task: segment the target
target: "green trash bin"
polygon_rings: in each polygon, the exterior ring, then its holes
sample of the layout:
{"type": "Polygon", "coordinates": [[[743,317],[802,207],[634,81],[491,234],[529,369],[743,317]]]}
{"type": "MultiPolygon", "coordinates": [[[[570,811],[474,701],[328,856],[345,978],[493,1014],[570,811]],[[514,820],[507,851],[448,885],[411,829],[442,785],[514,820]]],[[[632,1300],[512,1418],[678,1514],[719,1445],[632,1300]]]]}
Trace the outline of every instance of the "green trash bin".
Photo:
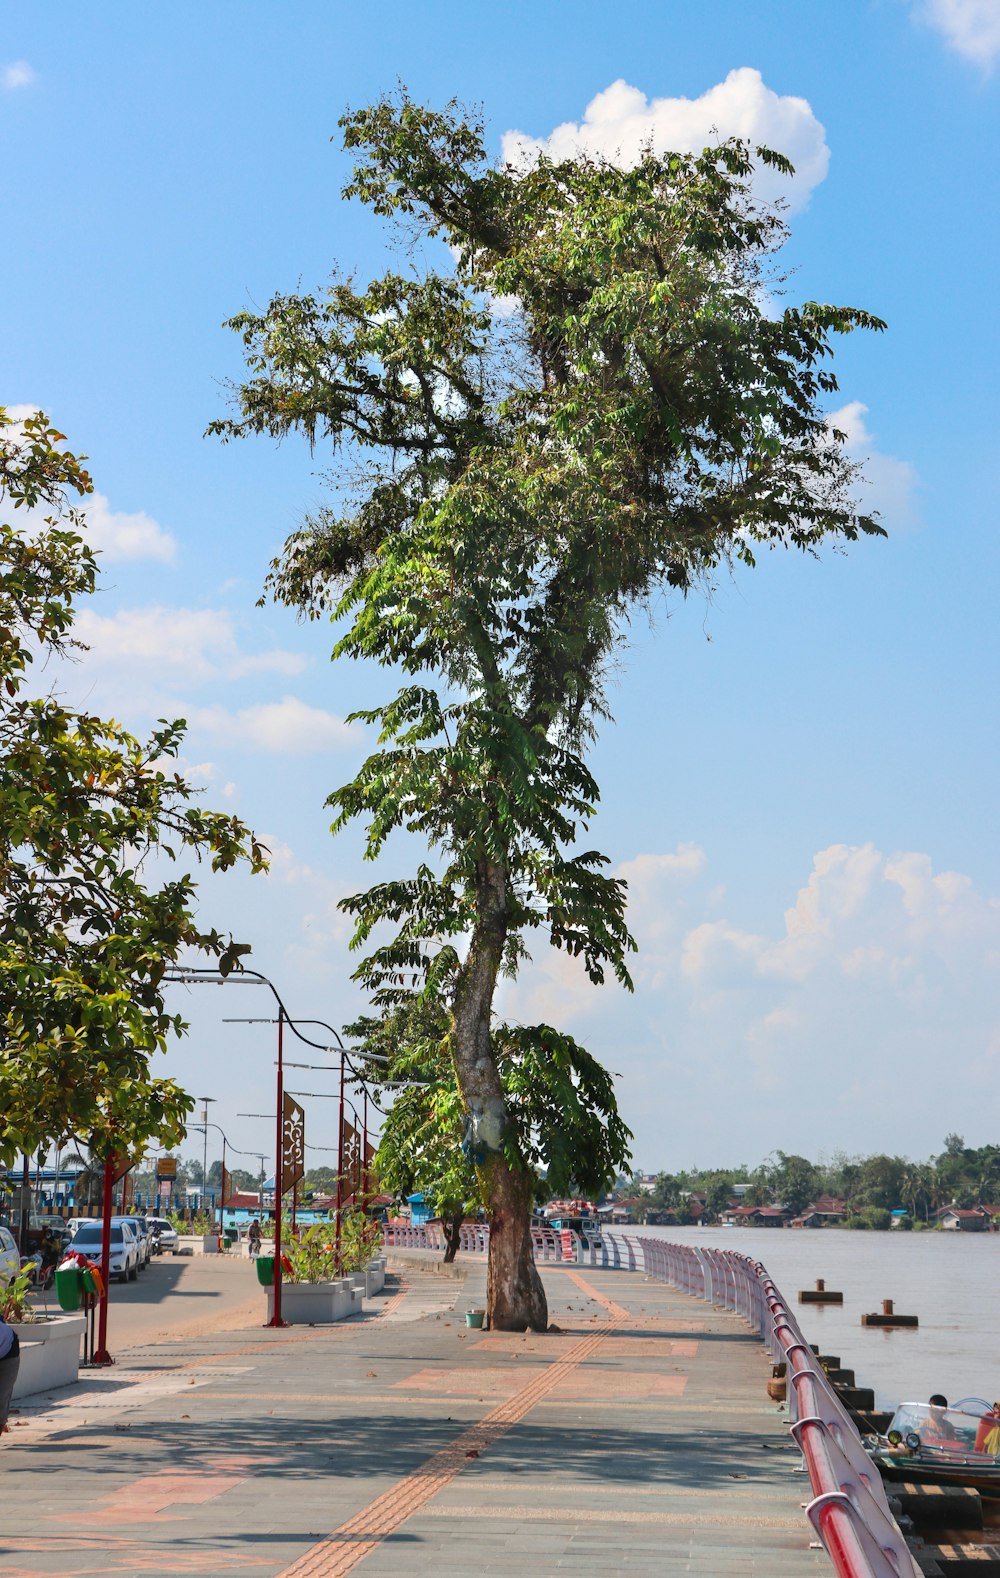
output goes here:
{"type": "Polygon", "coordinates": [[[258,1282],[263,1288],[272,1287],[274,1278],[274,1256],[258,1256],[255,1263],[258,1282]]]}
{"type": "Polygon", "coordinates": [[[83,1290],[81,1270],[75,1267],[58,1268],[55,1273],[55,1286],[57,1298],[61,1309],[67,1312],[76,1312],[81,1308],[83,1290]]]}
{"type": "Polygon", "coordinates": [[[230,1247],[238,1242],[238,1231],[234,1228],[232,1229],[226,1229],[224,1234],[226,1245],[230,1247]]]}

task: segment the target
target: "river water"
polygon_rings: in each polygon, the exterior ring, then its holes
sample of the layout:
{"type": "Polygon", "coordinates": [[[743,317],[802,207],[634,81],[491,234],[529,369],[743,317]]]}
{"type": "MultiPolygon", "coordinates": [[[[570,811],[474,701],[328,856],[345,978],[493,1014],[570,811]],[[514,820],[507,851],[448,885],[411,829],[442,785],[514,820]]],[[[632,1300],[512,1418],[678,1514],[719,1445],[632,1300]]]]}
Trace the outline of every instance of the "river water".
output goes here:
{"type": "Polygon", "coordinates": [[[900,1232],[858,1232],[839,1229],[789,1230],[664,1227],[627,1229],[628,1234],[740,1252],[762,1263],[795,1314],[806,1340],[819,1346],[821,1353],[839,1355],[844,1367],[856,1370],[856,1385],[874,1388],[877,1408],[891,1408],[901,1401],[925,1400],[933,1392],[943,1392],[952,1402],[967,1396],[1000,1399],[1000,1233],[900,1232]],[[861,1314],[881,1311],[883,1298],[892,1298],[896,1312],[919,1316],[918,1329],[862,1328],[861,1314]],[[844,1306],[799,1305],[798,1290],[813,1288],[817,1278],[844,1294],[844,1306]]]}

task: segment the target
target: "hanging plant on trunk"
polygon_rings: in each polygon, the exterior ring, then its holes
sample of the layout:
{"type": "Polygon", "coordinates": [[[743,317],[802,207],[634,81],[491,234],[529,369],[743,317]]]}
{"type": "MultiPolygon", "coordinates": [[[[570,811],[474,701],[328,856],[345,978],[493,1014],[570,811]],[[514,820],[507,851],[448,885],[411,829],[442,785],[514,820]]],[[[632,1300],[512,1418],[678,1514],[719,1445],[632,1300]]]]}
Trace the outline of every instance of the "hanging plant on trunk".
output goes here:
{"type": "Polygon", "coordinates": [[[751,183],[757,163],[791,171],[783,155],[733,139],[694,155],[643,151],[628,169],[594,156],[516,169],[490,164],[482,125],[453,105],[438,114],[403,95],[343,117],[344,142],[360,160],[345,192],[406,229],[416,257],[440,259],[440,267],[389,273],[362,287],[341,276],[319,295],[283,295],[230,321],[244,343],[248,378],[235,390],[236,416],[211,425],[224,438],[297,432],[333,450],[335,496],[290,538],[269,583],[277,599],[315,619],[331,615],[340,627],[333,655],[391,667],[405,682],[385,705],[358,715],[379,728],[378,748],[331,800],[337,830],[358,819],[367,826],[367,856],[379,858],[392,831],[404,828],[429,849],[427,864],[347,900],[357,947],[372,947],[356,975],[375,995],[449,981],[447,1049],[469,1130],[470,1153],[490,1222],[489,1313],[494,1328],[544,1327],[546,1301],[531,1258],[530,1211],[535,1182],[505,1090],[492,1009],[499,976],[519,971],[532,933],[579,959],[590,981],[629,984],[625,886],[598,851],[577,847],[598,806],[598,788],[583,758],[599,722],[608,717],[605,678],[634,614],[656,596],[706,585],[735,559],[751,566],[761,545],[815,549],[882,529],[854,503],[855,472],[823,406],[838,384],[828,364],[834,334],[883,325],[863,311],[807,303],[775,317],[766,295],[770,258],[787,234],[779,212],[756,203],[751,183]]]}

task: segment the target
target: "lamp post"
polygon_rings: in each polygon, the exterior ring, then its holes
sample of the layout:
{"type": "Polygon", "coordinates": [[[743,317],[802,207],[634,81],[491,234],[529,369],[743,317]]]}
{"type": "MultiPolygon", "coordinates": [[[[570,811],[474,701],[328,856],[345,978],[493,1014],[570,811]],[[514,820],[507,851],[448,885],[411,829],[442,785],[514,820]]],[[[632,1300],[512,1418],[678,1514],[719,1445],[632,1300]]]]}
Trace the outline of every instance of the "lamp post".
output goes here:
{"type": "MultiPolygon", "coordinates": [[[[217,969],[177,967],[164,973],[164,980],[182,984],[208,984],[223,985],[230,983],[266,986],[270,991],[278,1007],[277,1020],[247,1020],[242,1022],[277,1022],[277,1071],[274,1270],[272,1318],[267,1324],[276,1327],[285,1325],[281,1315],[281,1203],[283,1191],[283,1029],[287,1023],[298,1039],[317,1050],[327,1052],[334,1049],[311,1040],[298,1030],[273,982],[259,971],[246,968],[224,975],[217,969]]],[[[330,1026],[323,1024],[334,1037],[342,1054],[344,1049],[338,1033],[330,1026]]],[[[300,1023],[324,1023],[305,1020],[300,1023]]]]}
{"type": "Polygon", "coordinates": [[[207,1190],[207,1146],[208,1122],[208,1107],[210,1103],[214,1105],[215,1099],[208,1096],[197,1098],[203,1103],[202,1121],[204,1128],[203,1159],[203,1170],[200,1203],[200,1208],[204,1211],[204,1203],[207,1190]]]}
{"type": "Polygon", "coordinates": [[[207,1128],[213,1128],[222,1136],[222,1176],[220,1194],[220,1225],[224,1227],[225,1193],[225,1186],[227,1149],[238,1155],[251,1157],[260,1156],[262,1167],[264,1158],[261,1153],[241,1151],[232,1146],[221,1126],[213,1122],[207,1122],[202,1125],[194,1125],[204,1127],[206,1135],[206,1152],[207,1150],[207,1128]]]}

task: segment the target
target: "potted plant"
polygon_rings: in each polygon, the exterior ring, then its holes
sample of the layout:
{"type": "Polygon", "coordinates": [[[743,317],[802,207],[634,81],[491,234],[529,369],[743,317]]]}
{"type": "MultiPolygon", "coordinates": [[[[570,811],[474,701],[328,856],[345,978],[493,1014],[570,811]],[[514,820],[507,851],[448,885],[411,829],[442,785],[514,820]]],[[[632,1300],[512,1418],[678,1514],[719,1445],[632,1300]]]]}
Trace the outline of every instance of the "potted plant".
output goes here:
{"type": "MultiPolygon", "coordinates": [[[[360,1311],[368,1283],[364,1272],[379,1238],[378,1229],[358,1212],[343,1218],[339,1253],[333,1223],[318,1223],[290,1239],[283,1254],[282,1316],[294,1324],[316,1324],[337,1321],[360,1311]]],[[[272,1310],[273,1292],[268,1288],[268,1320],[272,1310]]]]}
{"type": "Polygon", "coordinates": [[[0,1315],[17,1333],[20,1346],[20,1364],[12,1395],[14,1399],[76,1383],[79,1371],[80,1342],[85,1326],[84,1315],[68,1314],[53,1316],[39,1313],[29,1301],[31,1285],[29,1272],[23,1271],[0,1292],[0,1315]]]}

